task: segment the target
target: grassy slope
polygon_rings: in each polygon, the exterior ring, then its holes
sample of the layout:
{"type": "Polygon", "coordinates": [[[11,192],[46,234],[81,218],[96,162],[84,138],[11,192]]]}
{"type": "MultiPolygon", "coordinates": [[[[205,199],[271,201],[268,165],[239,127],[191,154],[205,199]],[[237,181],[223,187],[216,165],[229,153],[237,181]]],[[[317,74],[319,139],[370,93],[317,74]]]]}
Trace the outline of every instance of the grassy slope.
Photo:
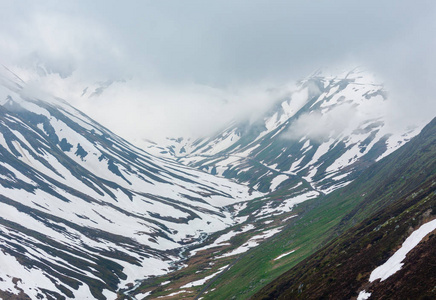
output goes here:
{"type": "Polygon", "coordinates": [[[375,211],[410,193],[421,183],[426,181],[435,174],[435,142],[436,120],[433,120],[423,131],[420,135],[394,153],[368,169],[352,184],[325,197],[303,203],[298,208],[299,218],[292,219],[286,228],[278,235],[243,255],[229,270],[221,275],[208,289],[216,289],[203,295],[204,299],[246,299],[253,295],[272,280],[299,263],[304,268],[303,260],[325,245],[347,229],[363,220],[375,211]],[[295,248],[295,252],[279,260],[273,261],[279,255],[295,248]]]}
{"type": "Polygon", "coordinates": [[[372,284],[368,282],[370,272],[392,255],[411,232],[423,223],[436,217],[436,158],[436,120],[433,120],[417,137],[393,154],[372,167],[348,187],[327,198],[325,203],[315,210],[324,209],[326,203],[349,204],[346,208],[348,212],[329,233],[331,237],[342,234],[325,247],[297,265],[268,285],[252,298],[257,299],[346,299],[357,296],[358,290],[364,289],[372,292],[375,299],[380,299],[418,297],[423,299],[436,297],[436,292],[433,288],[436,283],[436,267],[421,257],[434,257],[435,253],[433,246],[436,238],[433,234],[417,251],[421,254],[411,253],[410,257],[416,257],[412,264],[408,264],[399,272],[381,284],[377,281],[372,284]],[[354,228],[346,231],[350,226],[356,224],[354,228]]]}

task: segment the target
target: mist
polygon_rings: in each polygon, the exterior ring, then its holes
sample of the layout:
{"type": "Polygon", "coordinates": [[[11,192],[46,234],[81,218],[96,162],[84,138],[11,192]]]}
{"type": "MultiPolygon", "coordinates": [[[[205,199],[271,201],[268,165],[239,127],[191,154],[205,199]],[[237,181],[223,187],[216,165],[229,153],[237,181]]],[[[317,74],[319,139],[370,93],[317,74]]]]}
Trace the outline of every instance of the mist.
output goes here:
{"type": "MultiPolygon", "coordinates": [[[[223,1],[208,3],[201,1],[164,1],[74,1],[69,2],[49,1],[2,1],[0,13],[0,62],[7,66],[32,86],[64,99],[113,131],[130,140],[157,139],[166,136],[197,136],[206,135],[221,128],[234,119],[255,118],[275,102],[295,90],[295,82],[319,68],[351,69],[360,65],[377,75],[389,94],[392,123],[430,121],[436,110],[432,83],[436,77],[436,3],[432,1],[380,1],[278,1],[223,1]]],[[[335,123],[332,130],[343,126],[335,123]]],[[[319,136],[314,128],[313,136],[319,136]]]]}

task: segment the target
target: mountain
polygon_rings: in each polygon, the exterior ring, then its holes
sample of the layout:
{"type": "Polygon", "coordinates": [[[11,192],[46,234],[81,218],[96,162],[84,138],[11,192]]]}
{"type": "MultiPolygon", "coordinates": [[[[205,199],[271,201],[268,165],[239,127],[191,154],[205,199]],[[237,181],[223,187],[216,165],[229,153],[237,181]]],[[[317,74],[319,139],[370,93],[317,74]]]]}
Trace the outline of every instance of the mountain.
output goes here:
{"type": "Polygon", "coordinates": [[[385,159],[374,165],[346,188],[330,196],[324,201],[339,204],[352,202],[354,207],[344,216],[334,230],[336,237],[324,247],[285,273],[261,290],[252,299],[320,299],[362,299],[434,299],[436,295],[434,287],[436,283],[436,268],[434,264],[436,236],[436,118],[422,130],[420,135],[385,159]]]}
{"type": "Polygon", "coordinates": [[[298,186],[307,186],[312,190],[327,194],[348,184],[370,165],[391,153],[419,132],[422,126],[406,129],[393,129],[389,124],[388,115],[390,102],[382,84],[377,83],[369,73],[356,69],[355,70],[334,76],[317,72],[301,81],[293,92],[277,100],[266,113],[255,119],[234,123],[211,137],[194,140],[184,138],[168,139],[167,145],[148,143],[146,149],[158,155],[174,158],[186,165],[205,170],[212,174],[234,179],[264,193],[273,192],[279,188],[298,188],[298,186]]]}
{"type": "Polygon", "coordinates": [[[0,298],[38,299],[87,298],[114,299],[119,291],[133,286],[136,280],[166,273],[179,267],[178,263],[184,256],[184,248],[205,239],[209,234],[236,224],[234,204],[261,195],[245,186],[173,162],[155,157],[135,147],[72,107],[66,101],[47,95],[37,96],[21,79],[3,66],[0,73],[0,216],[0,298]]]}
{"type": "MultiPolygon", "coordinates": [[[[158,278],[151,278],[141,283],[132,294],[149,299],[159,298],[166,299],[182,298],[195,299],[246,299],[258,292],[266,285],[329,243],[346,230],[370,215],[378,208],[384,207],[384,201],[372,205],[366,210],[359,209],[364,194],[375,197],[391,187],[383,181],[399,170],[395,165],[402,163],[403,168],[409,167],[415,158],[407,159],[403,156],[390,166],[386,166],[383,162],[407,145],[410,138],[419,132],[420,127],[401,133],[389,130],[387,117],[382,114],[374,118],[379,112],[377,105],[383,105],[388,101],[381,85],[369,82],[366,74],[353,72],[347,75],[331,78],[317,75],[310,77],[310,81],[342,82],[343,86],[357,93],[348,96],[337,86],[331,91],[325,91],[319,95],[305,100],[308,104],[298,117],[291,117],[292,125],[283,122],[282,134],[286,137],[271,136],[268,142],[261,137],[253,145],[266,143],[263,161],[273,162],[277,154],[274,145],[280,145],[281,152],[294,151],[288,160],[300,159],[303,166],[305,152],[309,157],[308,169],[315,176],[309,177],[304,169],[296,170],[292,175],[269,164],[260,163],[258,157],[250,155],[245,159],[238,161],[219,175],[226,176],[268,192],[262,197],[243,204],[238,216],[245,219],[243,223],[211,235],[203,243],[188,250],[193,255],[185,261],[185,268],[158,278]],[[330,118],[347,115],[357,117],[355,121],[337,127],[341,130],[326,137],[305,132],[310,142],[288,138],[295,126],[301,126],[301,116],[314,114],[325,127],[330,122],[323,122],[322,109],[311,109],[319,99],[327,101],[322,94],[337,93],[343,101],[334,105],[324,112],[330,118]],[[329,146],[333,138],[347,146],[341,147],[328,146],[323,155],[307,154],[312,141],[326,140],[329,146]],[[229,169],[246,167],[253,173],[264,177],[242,177],[239,172],[231,173],[229,169]],[[263,189],[258,184],[262,178],[270,176],[263,189]],[[371,90],[379,96],[361,96],[371,90]],[[287,180],[276,183],[280,176],[286,176],[287,180]],[[374,170],[385,169],[374,176],[374,170]],[[237,165],[242,161],[246,162],[245,166],[237,165]],[[335,165],[336,169],[326,170],[335,165]],[[319,181],[314,180],[319,173],[319,181]],[[310,146],[302,147],[305,142],[310,146]]],[[[164,156],[174,157],[183,163],[202,169],[208,169],[204,165],[231,159],[232,148],[207,155],[189,154],[197,151],[187,139],[171,139],[166,147],[150,143],[146,149],[164,156]]],[[[410,190],[421,183],[421,167],[427,165],[418,159],[411,172],[414,180],[400,181],[406,185],[399,189],[410,190]]],[[[291,95],[288,104],[298,97],[291,95]]],[[[283,106],[281,101],[273,110],[283,106]]],[[[406,156],[412,156],[412,152],[407,152],[406,156]]],[[[213,139],[202,139],[207,142],[213,139]]],[[[211,144],[210,151],[215,149],[211,144]]]]}
{"type": "MultiPolygon", "coordinates": [[[[316,73],[300,82],[296,90],[280,99],[261,117],[232,124],[213,136],[193,141],[185,138],[169,139],[164,146],[149,142],[143,152],[60,99],[36,91],[7,69],[0,69],[0,235],[0,298],[53,299],[74,298],[121,299],[164,298],[246,299],[261,291],[260,297],[287,294],[287,274],[326,249],[344,236],[376,212],[392,211],[396,201],[421,192],[417,187],[427,191],[434,167],[433,150],[428,147],[429,129],[412,139],[422,128],[392,130],[387,115],[389,99],[382,85],[376,83],[369,75],[358,70],[335,76],[316,73]]],[[[362,273],[353,295],[365,291],[375,293],[375,285],[367,285],[368,273],[362,273]]]]}

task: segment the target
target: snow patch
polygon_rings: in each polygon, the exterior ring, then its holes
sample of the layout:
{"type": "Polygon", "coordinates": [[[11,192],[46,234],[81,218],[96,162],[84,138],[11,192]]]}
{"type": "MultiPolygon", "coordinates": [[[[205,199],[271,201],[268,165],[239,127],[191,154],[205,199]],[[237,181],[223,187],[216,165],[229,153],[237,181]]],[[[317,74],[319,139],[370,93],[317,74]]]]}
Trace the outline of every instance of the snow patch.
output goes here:
{"type": "Polygon", "coordinates": [[[192,282],[185,285],[181,286],[181,288],[190,288],[196,286],[200,286],[207,282],[207,281],[211,279],[223,271],[229,266],[227,265],[222,267],[218,270],[218,271],[210,275],[205,277],[205,278],[195,281],[192,282]]]}
{"type": "Polygon", "coordinates": [[[275,191],[280,184],[289,178],[287,175],[284,175],[282,174],[277,176],[272,179],[270,189],[271,191],[275,191]]]}
{"type": "Polygon", "coordinates": [[[231,251],[220,256],[216,257],[218,259],[235,255],[240,254],[246,252],[250,249],[257,246],[264,240],[271,237],[280,232],[283,227],[279,227],[269,230],[265,231],[262,233],[258,235],[254,236],[241,246],[231,251]]]}
{"type": "Polygon", "coordinates": [[[395,252],[384,264],[378,267],[372,271],[369,281],[372,282],[378,279],[385,280],[395,273],[400,270],[403,265],[402,261],[406,258],[406,256],[413,248],[419,244],[424,237],[436,229],[436,219],[423,225],[418,229],[413,232],[405,241],[400,249],[395,252]]]}
{"type": "Polygon", "coordinates": [[[296,251],[294,250],[291,251],[286,253],[285,253],[281,255],[274,259],[274,261],[278,260],[284,257],[293,253],[294,252],[296,251]]]}
{"type": "Polygon", "coordinates": [[[367,292],[364,290],[360,292],[357,298],[357,300],[365,300],[369,299],[369,298],[371,295],[371,293],[367,292]]]}

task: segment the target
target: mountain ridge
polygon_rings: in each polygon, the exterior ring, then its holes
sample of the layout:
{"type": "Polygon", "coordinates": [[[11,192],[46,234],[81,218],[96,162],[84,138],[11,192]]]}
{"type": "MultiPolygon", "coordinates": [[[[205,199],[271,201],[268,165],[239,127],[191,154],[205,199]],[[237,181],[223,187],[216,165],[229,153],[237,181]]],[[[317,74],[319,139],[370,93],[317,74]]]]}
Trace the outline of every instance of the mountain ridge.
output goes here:
{"type": "Polygon", "coordinates": [[[197,242],[205,235],[227,227],[237,222],[225,206],[249,200],[260,194],[255,192],[248,193],[247,187],[165,160],[160,159],[140,150],[95,122],[60,99],[33,99],[21,93],[25,84],[9,74],[3,81],[13,88],[1,88],[4,96],[0,110],[0,164],[1,206],[4,213],[1,218],[2,241],[3,257],[10,265],[15,263],[13,257],[19,262],[24,260],[30,267],[28,272],[20,266],[23,275],[38,272],[41,279],[47,278],[43,286],[23,276],[20,289],[8,273],[0,274],[9,296],[24,291],[35,297],[70,297],[80,295],[102,299],[108,295],[112,298],[119,288],[150,275],[163,274],[175,268],[180,259],[178,249],[197,242]],[[68,279],[62,274],[65,266],[71,266],[68,279]],[[97,267],[98,260],[105,261],[106,267],[97,267]],[[57,257],[65,257],[63,263],[56,263],[57,257]],[[75,265],[82,265],[79,270],[75,265]]]}

